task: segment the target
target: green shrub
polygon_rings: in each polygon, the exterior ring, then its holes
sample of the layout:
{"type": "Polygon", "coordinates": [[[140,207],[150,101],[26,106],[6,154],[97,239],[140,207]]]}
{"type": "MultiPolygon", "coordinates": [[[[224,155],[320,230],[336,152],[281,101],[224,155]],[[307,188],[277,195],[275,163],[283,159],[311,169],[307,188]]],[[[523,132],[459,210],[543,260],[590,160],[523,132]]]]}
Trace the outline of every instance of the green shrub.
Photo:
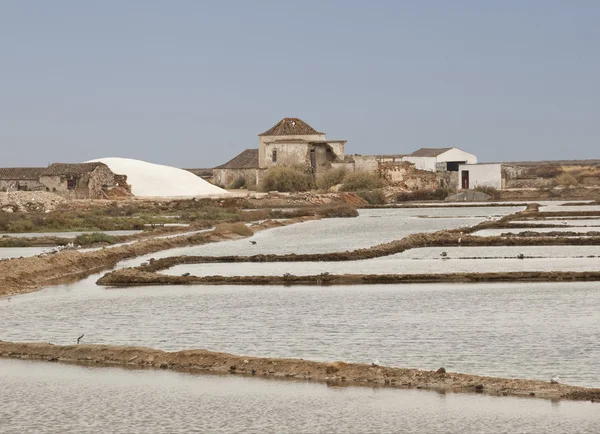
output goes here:
{"type": "Polygon", "coordinates": [[[362,191],[358,192],[359,196],[368,203],[372,205],[382,205],[387,203],[387,201],[383,190],[379,189],[368,191],[362,191]]]}
{"type": "Polygon", "coordinates": [[[343,181],[341,188],[342,191],[361,191],[377,189],[384,187],[386,184],[385,180],[380,177],[377,173],[369,172],[353,172],[346,175],[343,181]]]}
{"type": "Polygon", "coordinates": [[[342,183],[348,172],[345,168],[341,167],[341,168],[332,169],[320,175],[316,180],[316,184],[319,189],[326,191],[334,186],[342,183]]]}
{"type": "Polygon", "coordinates": [[[228,188],[231,189],[241,189],[245,187],[246,187],[246,182],[245,178],[240,176],[230,184],[228,188]]]}
{"type": "Polygon", "coordinates": [[[313,178],[306,170],[296,167],[276,166],[267,170],[262,183],[262,191],[294,192],[307,191],[311,190],[314,186],[313,178]]]}
{"type": "Polygon", "coordinates": [[[81,234],[75,238],[75,243],[82,246],[100,243],[115,244],[115,240],[112,236],[102,233],[93,233],[89,234],[81,234]]]}
{"type": "Polygon", "coordinates": [[[23,218],[17,220],[11,221],[8,225],[7,230],[10,232],[15,233],[30,232],[34,230],[34,226],[32,222],[27,219],[23,218]]]}

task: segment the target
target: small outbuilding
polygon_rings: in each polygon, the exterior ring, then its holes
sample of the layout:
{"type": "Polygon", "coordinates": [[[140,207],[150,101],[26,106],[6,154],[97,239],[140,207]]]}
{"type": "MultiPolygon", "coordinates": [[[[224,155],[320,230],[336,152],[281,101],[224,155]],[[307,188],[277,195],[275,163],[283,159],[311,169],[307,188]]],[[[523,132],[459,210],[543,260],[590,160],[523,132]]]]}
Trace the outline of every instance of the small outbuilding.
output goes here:
{"type": "Polygon", "coordinates": [[[503,164],[499,163],[491,163],[487,164],[461,164],[458,168],[458,190],[466,190],[473,189],[477,187],[492,187],[498,189],[502,189],[504,186],[505,174],[504,176],[503,164]]]}
{"type": "Polygon", "coordinates": [[[46,169],[44,168],[0,168],[0,191],[12,191],[16,190],[27,191],[45,190],[45,186],[40,181],[40,177],[46,169]]]}
{"type": "Polygon", "coordinates": [[[422,148],[406,156],[402,157],[402,160],[410,162],[414,164],[416,169],[433,172],[442,171],[449,171],[458,172],[460,164],[477,164],[477,157],[473,154],[467,152],[455,147],[449,148],[422,148]]]}

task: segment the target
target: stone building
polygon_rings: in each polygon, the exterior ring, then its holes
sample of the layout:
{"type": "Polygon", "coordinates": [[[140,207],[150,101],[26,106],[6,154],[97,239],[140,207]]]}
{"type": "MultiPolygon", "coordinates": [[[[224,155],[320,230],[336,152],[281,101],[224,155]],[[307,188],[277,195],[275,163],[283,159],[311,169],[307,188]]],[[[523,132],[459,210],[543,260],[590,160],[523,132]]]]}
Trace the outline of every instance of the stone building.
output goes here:
{"type": "Polygon", "coordinates": [[[125,176],[115,174],[102,162],[73,164],[55,163],[46,168],[0,168],[0,191],[22,190],[54,192],[68,198],[77,199],[91,199],[106,198],[109,191],[117,186],[129,191],[125,176]]]}
{"type": "Polygon", "coordinates": [[[315,177],[331,168],[332,164],[336,162],[340,163],[344,162],[344,152],[345,140],[327,140],[325,133],[319,132],[300,119],[296,118],[284,118],[268,130],[259,135],[259,149],[248,149],[223,165],[216,167],[213,172],[213,178],[215,183],[226,187],[239,178],[245,179],[248,184],[259,184],[266,169],[276,166],[298,166],[308,169],[315,177]]]}
{"type": "Polygon", "coordinates": [[[17,190],[26,191],[30,191],[45,190],[45,186],[40,182],[40,178],[45,168],[0,168],[0,191],[13,191],[17,190]]]}

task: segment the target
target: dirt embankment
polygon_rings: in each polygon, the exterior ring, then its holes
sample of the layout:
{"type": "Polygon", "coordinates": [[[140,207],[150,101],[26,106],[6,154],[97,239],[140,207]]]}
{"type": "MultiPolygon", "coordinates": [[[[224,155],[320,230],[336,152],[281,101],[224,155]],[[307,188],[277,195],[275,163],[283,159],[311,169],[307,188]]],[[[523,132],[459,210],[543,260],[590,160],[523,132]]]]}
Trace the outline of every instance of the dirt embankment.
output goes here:
{"type": "Polygon", "coordinates": [[[119,261],[167,249],[227,240],[242,237],[261,230],[314,219],[316,217],[303,217],[282,222],[276,221],[267,221],[261,224],[251,226],[250,233],[244,224],[225,224],[217,225],[216,229],[210,232],[170,238],[152,239],[141,240],[133,244],[89,252],[67,251],[44,257],[32,257],[8,260],[0,262],[0,296],[30,292],[50,283],[54,280],[84,273],[90,273],[115,266],[119,261]]]}
{"type": "Polygon", "coordinates": [[[137,268],[127,268],[107,274],[97,281],[98,285],[112,286],[185,285],[189,284],[198,285],[280,285],[284,286],[301,285],[354,285],[432,283],[451,283],[512,282],[516,280],[523,282],[594,281],[600,281],[600,272],[514,272],[470,273],[426,274],[349,274],[337,275],[325,273],[317,275],[295,276],[296,275],[267,276],[178,276],[147,272],[137,268]]]}
{"type": "Polygon", "coordinates": [[[141,347],[126,347],[99,345],[83,345],[61,346],[44,343],[16,343],[0,341],[0,357],[86,364],[95,363],[137,367],[182,370],[193,372],[209,372],[308,380],[325,383],[442,390],[454,392],[481,393],[503,396],[528,396],[549,399],[583,400],[600,401],[600,389],[579,387],[540,381],[496,378],[447,372],[442,368],[436,371],[397,368],[340,362],[327,363],[295,359],[261,358],[240,356],[203,350],[192,350],[169,352],[141,347]]]}

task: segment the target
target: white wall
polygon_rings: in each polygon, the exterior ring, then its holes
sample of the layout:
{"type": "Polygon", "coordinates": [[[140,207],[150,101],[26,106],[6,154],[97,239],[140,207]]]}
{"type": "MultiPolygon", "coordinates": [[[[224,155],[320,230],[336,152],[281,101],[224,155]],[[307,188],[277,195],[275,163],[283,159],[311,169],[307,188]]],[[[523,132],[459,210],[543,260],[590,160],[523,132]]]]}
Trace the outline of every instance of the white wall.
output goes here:
{"type": "Polygon", "coordinates": [[[474,155],[457,148],[453,148],[437,156],[437,162],[466,162],[466,164],[477,164],[477,157],[474,155]]]}
{"type": "Polygon", "coordinates": [[[436,157],[412,157],[408,156],[402,158],[403,161],[407,161],[413,163],[416,169],[429,171],[434,172],[436,171],[436,165],[437,161],[436,157]]]}
{"type": "Polygon", "coordinates": [[[478,186],[486,186],[493,187],[498,189],[502,188],[502,164],[465,164],[463,165],[459,165],[458,180],[458,190],[462,189],[463,177],[463,171],[469,171],[469,189],[473,189],[478,186]]]}

